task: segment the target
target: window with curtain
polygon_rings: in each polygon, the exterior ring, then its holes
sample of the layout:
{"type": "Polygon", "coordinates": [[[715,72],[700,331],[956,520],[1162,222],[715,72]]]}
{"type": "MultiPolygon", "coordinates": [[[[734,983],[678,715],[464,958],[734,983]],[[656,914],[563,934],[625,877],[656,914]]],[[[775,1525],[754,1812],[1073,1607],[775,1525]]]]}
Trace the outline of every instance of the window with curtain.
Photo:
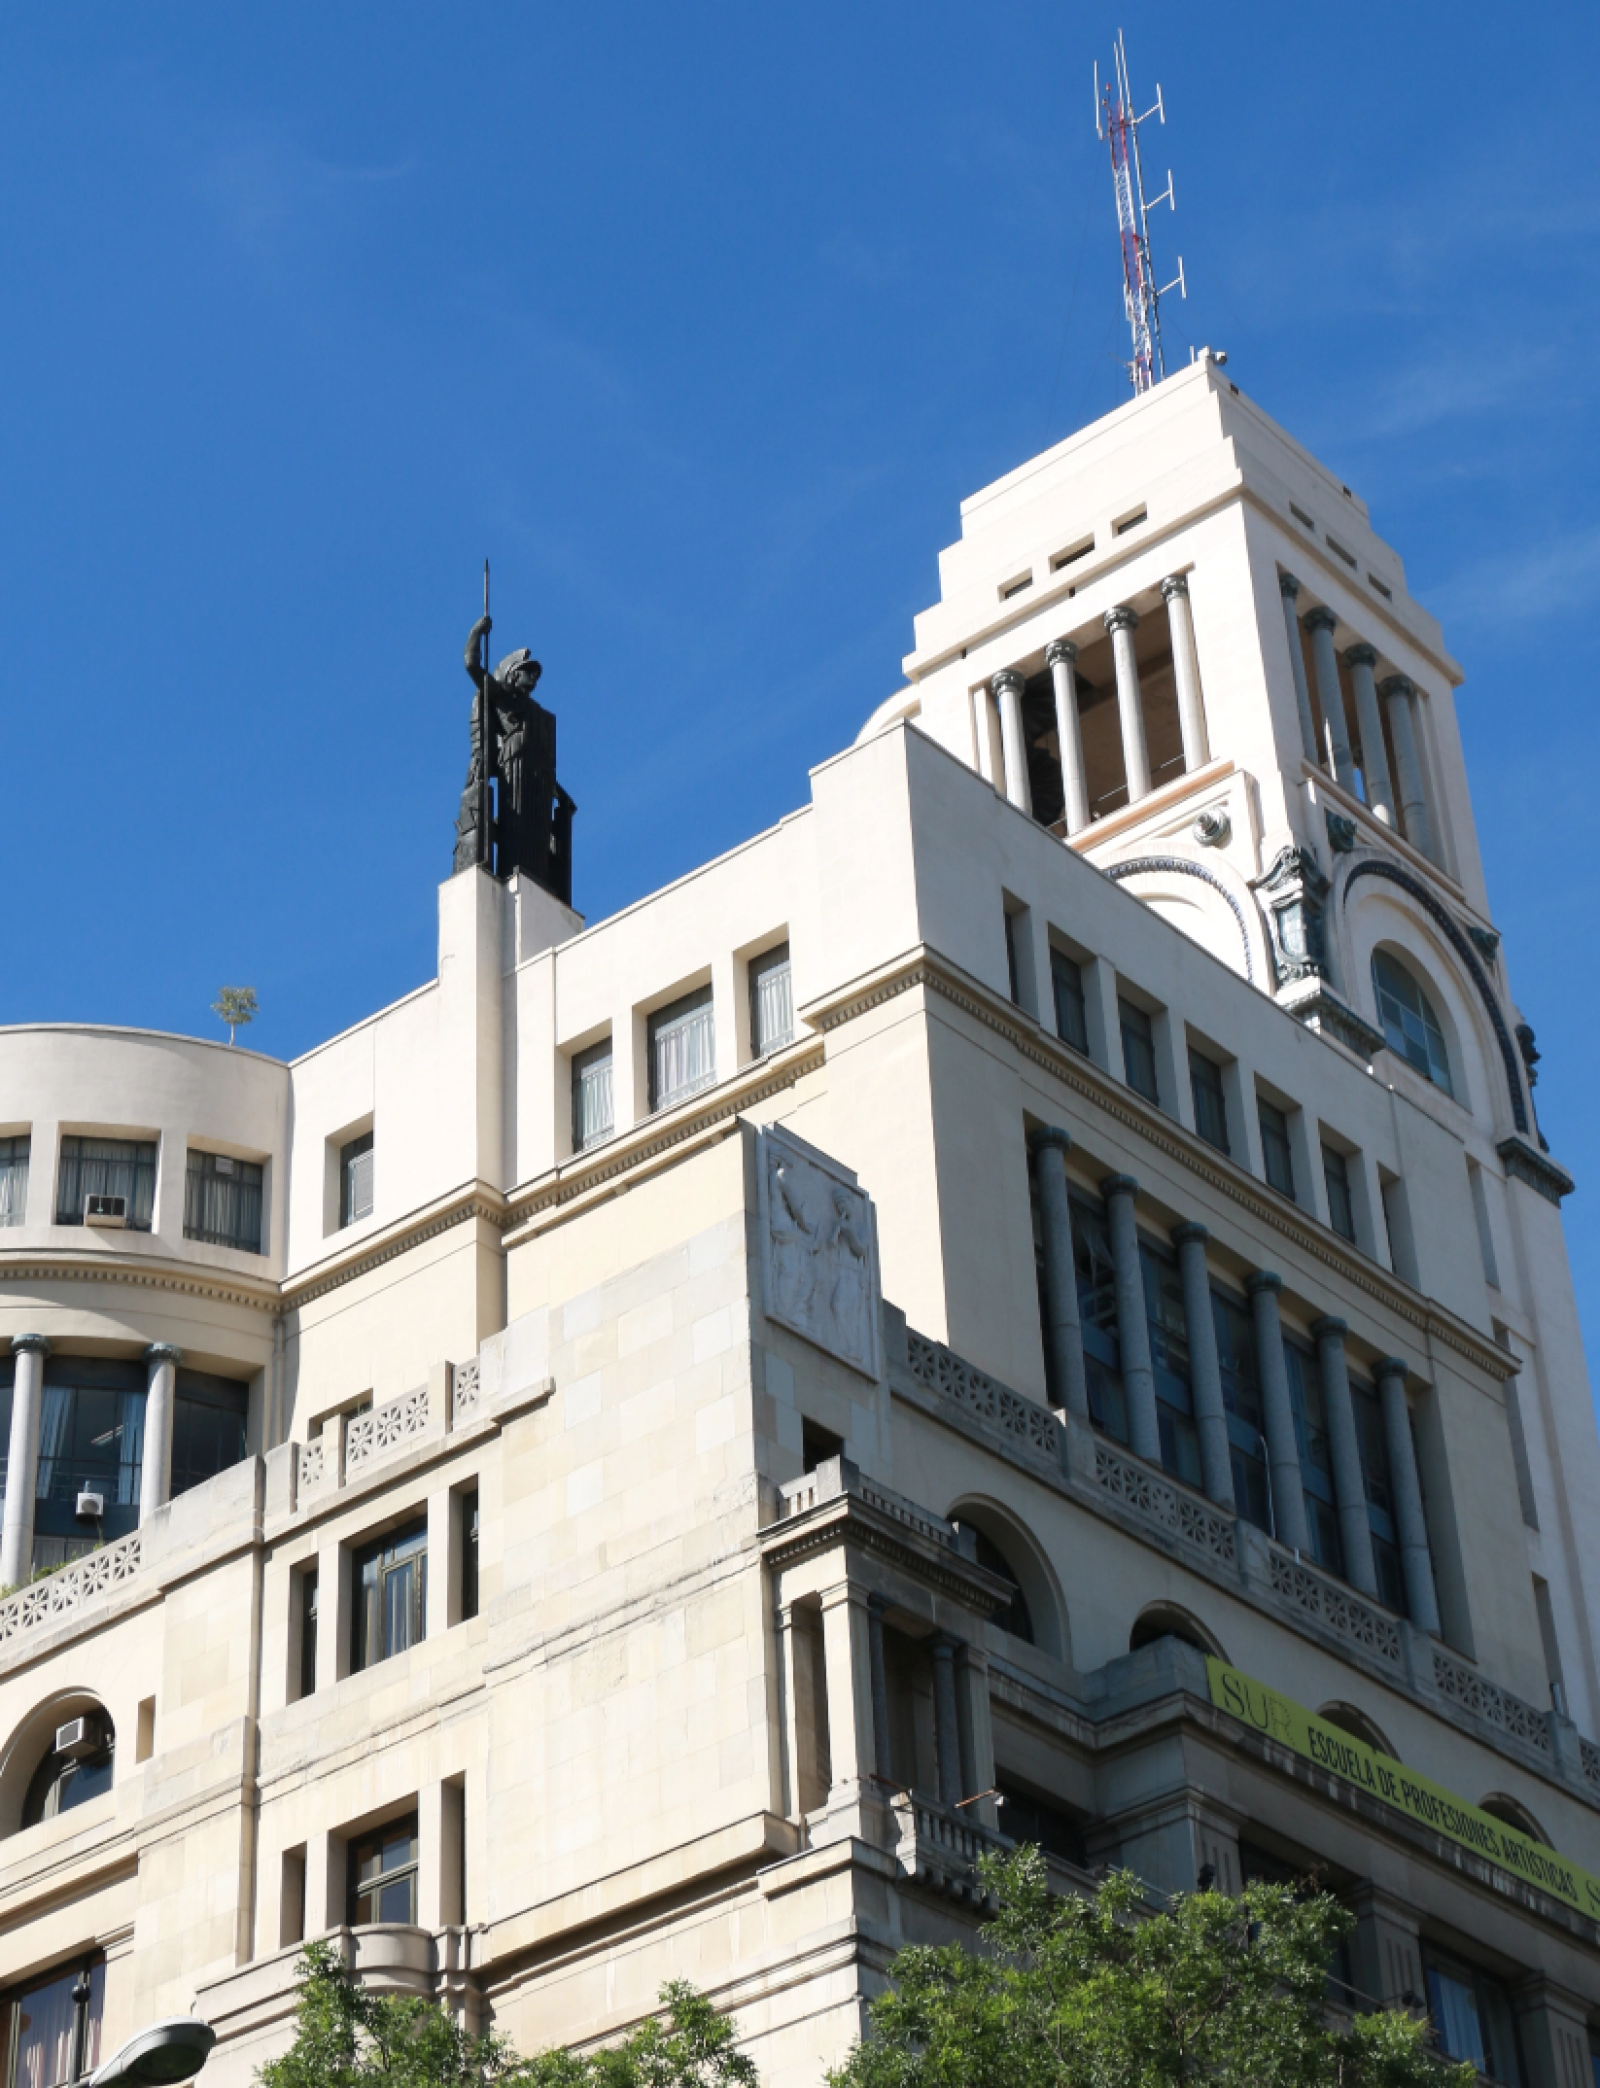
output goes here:
{"type": "Polygon", "coordinates": [[[1087,1056],[1089,1048],[1088,1041],[1085,993],[1081,966],[1064,952],[1051,948],[1051,968],[1056,1028],[1058,1036],[1075,1050],[1087,1056]]]}
{"type": "Polygon", "coordinates": [[[1376,1391],[1351,1379],[1352,1403],[1361,1459],[1379,1596],[1388,1607],[1404,1615],[1406,1608],[1397,1531],[1394,1519],[1388,1454],[1380,1401],[1376,1391]]]}
{"type": "Polygon", "coordinates": [[[1292,1152],[1287,1114],[1264,1097],[1258,1097],[1258,1112],[1265,1178],[1269,1185],[1292,1201],[1296,1198],[1292,1152]]]}
{"type": "Polygon", "coordinates": [[[1444,1036],[1431,1002],[1410,971],[1386,951],[1378,950],[1373,953],[1372,974],[1379,1017],[1389,1049],[1453,1098],[1453,1085],[1444,1036]]]}
{"type": "Polygon", "coordinates": [[[86,1198],[94,1196],[124,1197],[127,1207],[126,1224],[129,1229],[150,1231],[153,1215],[157,1147],[155,1142],[62,1135],[56,1223],[66,1225],[82,1225],[86,1198]]]}
{"type": "Polygon", "coordinates": [[[1070,1205],[1075,1270],[1089,1404],[1092,1422],[1118,1441],[1128,1443],[1129,1431],[1121,1375],[1114,1270],[1103,1210],[1073,1196],[1070,1205]]]}
{"type": "Polygon", "coordinates": [[[786,941],[749,962],[750,1027],[753,1056],[760,1059],[793,1040],[794,1032],[793,996],[789,947],[786,941]]]}
{"type": "Polygon", "coordinates": [[[1286,1337],[1283,1345],[1294,1417],[1306,1513],[1315,1560],[1330,1572],[1343,1577],[1345,1570],[1334,1485],[1325,1393],[1317,1355],[1310,1349],[1286,1337]]]}
{"type": "Polygon", "coordinates": [[[572,1137],[574,1153],[580,1153],[612,1136],[614,1124],[613,1051],[611,1039],[601,1042],[572,1058],[572,1137]]]}
{"type": "Polygon", "coordinates": [[[31,1145],[31,1135],[23,1135],[0,1139],[0,1227],[21,1225],[25,1219],[31,1145]]]}
{"type": "Polygon", "coordinates": [[[417,1916],[418,1822],[414,1813],[351,1842],[349,1850],[349,1894],[348,1919],[351,1926],[384,1923],[415,1925],[417,1916]]]}
{"type": "Polygon", "coordinates": [[[1193,1409],[1187,1327],[1180,1278],[1175,1258],[1141,1240],[1140,1253],[1163,1464],[1171,1473],[1197,1488],[1201,1483],[1201,1468],[1193,1409]]]}
{"type": "Polygon", "coordinates": [[[714,1015],[712,989],[708,986],[690,994],[651,1015],[648,1025],[650,1100],[651,1111],[661,1111],[715,1083],[714,1015]]]}
{"type": "Polygon", "coordinates": [[[405,1651],[425,1637],[427,1554],[427,1526],[425,1517],[357,1551],[353,1561],[355,1588],[352,1670],[362,1670],[405,1651]]]}
{"type": "Polygon", "coordinates": [[[1201,1137],[1225,1154],[1230,1151],[1225,1094],[1220,1066],[1192,1048],[1188,1053],[1196,1130],[1201,1137]]]}
{"type": "Polygon", "coordinates": [[[190,1148],[186,1168],[184,1237],[258,1254],[262,1252],[262,1207],[264,1170],[260,1164],[190,1148]]]}
{"type": "Polygon", "coordinates": [[[1266,1530],[1273,1527],[1263,1430],[1264,1423],[1252,1317],[1246,1303],[1213,1288],[1211,1295],[1213,1319],[1223,1393],[1236,1508],[1241,1517],[1266,1530]]]}
{"type": "Polygon", "coordinates": [[[1356,1242],[1356,1233],[1352,1195],[1347,1160],[1343,1153],[1324,1142],[1322,1146],[1322,1158],[1330,1224],[1335,1231],[1352,1243],[1356,1242]]]}
{"type": "Polygon", "coordinates": [[[170,1493],[175,1497],[241,1461],[246,1454],[248,1411],[248,1387],[245,1383],[180,1368],[176,1374],[170,1493]]]}
{"type": "Polygon", "coordinates": [[[35,1512],[35,1565],[55,1565],[131,1532],[138,1524],[148,1376],[144,1363],[56,1354],[46,1360],[41,1413],[35,1512]],[[87,1522],[76,1515],[77,1500],[83,1491],[101,1495],[104,1505],[100,1519],[87,1522]]]}
{"type": "Polygon", "coordinates": [[[1153,1104],[1160,1105],[1151,1017],[1147,1012],[1124,998],[1118,998],[1119,1020],[1126,1082],[1131,1088],[1153,1104]]]}
{"type": "Polygon", "coordinates": [[[1484,2076],[1509,2088],[1520,2088],[1521,2070],[1514,2014],[1508,1990],[1501,1982],[1459,1960],[1429,1948],[1425,1956],[1429,2011],[1441,2052],[1450,2059],[1469,2062],[1484,2076]]]}
{"type": "Polygon", "coordinates": [[[339,1156],[340,1200],[339,1224],[341,1228],[371,1216],[374,1206],[374,1134],[370,1130],[342,1145],[339,1156]]]}
{"type": "MultiPolygon", "coordinates": [[[[9,2061],[8,2088],[61,2088],[71,2080],[76,2007],[72,1992],[83,1968],[82,1961],[10,1994],[4,2002],[4,2025],[0,2032],[9,2061]]],[[[105,1968],[103,1960],[88,1967],[90,1984],[83,2065],[85,2077],[101,2063],[105,1968]]]]}

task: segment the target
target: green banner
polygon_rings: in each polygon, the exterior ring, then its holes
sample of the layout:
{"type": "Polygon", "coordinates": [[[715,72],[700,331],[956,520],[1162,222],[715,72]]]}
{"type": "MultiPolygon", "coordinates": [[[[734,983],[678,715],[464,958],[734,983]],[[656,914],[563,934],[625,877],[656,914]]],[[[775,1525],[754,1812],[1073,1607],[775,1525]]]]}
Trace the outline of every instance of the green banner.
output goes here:
{"type": "Polygon", "coordinates": [[[1468,1848],[1589,1917],[1600,1920],[1600,1879],[1572,1864],[1531,1838],[1311,1713],[1297,1703],[1215,1658],[1206,1658],[1212,1703],[1323,1769],[1357,1785],[1419,1823],[1468,1848]]]}

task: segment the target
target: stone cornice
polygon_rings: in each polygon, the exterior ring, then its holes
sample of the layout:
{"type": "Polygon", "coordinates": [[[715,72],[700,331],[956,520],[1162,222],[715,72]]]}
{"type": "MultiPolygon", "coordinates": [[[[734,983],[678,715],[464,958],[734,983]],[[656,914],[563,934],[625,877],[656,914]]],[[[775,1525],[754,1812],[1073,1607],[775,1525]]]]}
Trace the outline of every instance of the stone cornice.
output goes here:
{"type": "Polygon", "coordinates": [[[965,1555],[936,1544],[874,1506],[858,1492],[841,1492],[768,1527],[762,1534],[760,1547],[765,1565],[775,1573],[842,1544],[874,1554],[901,1571],[983,1617],[1003,1610],[1011,1592],[1007,1583],[965,1555]]]}
{"type": "Polygon", "coordinates": [[[479,1179],[353,1246],[348,1251],[284,1281],[280,1288],[283,1311],[304,1305],[458,1225],[481,1218],[498,1229],[505,1224],[506,1203],[501,1194],[479,1179]]]}
{"type": "Polygon", "coordinates": [[[271,1314],[280,1310],[280,1285],[268,1279],[254,1285],[230,1273],[175,1262],[128,1258],[114,1261],[70,1251],[35,1250],[0,1255],[0,1299],[6,1285],[39,1282],[98,1282],[198,1296],[271,1314]]]}
{"type": "Polygon", "coordinates": [[[1032,1017],[926,945],[918,945],[831,995],[805,1005],[800,1015],[825,1034],[905,992],[920,989],[931,992],[998,1035],[1086,1101],[1144,1139],[1406,1322],[1426,1341],[1437,1340],[1498,1382],[1516,1371],[1510,1355],[1459,1317],[1418,1293],[1271,1190],[1095,1064],[1054,1037],[1032,1017]]]}

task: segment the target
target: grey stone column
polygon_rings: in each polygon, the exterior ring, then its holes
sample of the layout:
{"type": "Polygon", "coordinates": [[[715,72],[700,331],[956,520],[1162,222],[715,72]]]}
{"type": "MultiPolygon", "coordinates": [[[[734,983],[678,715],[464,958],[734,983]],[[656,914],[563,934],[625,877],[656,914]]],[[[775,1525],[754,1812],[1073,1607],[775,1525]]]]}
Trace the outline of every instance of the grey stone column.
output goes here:
{"type": "Polygon", "coordinates": [[[1136,1455],[1158,1466],[1161,1462],[1159,1425],[1149,1338],[1148,1317],[1135,1213],[1138,1182],[1129,1174],[1108,1176],[1100,1185],[1106,1200],[1109,1239],[1113,1258],[1121,1371],[1131,1447],[1136,1455]]]}
{"type": "Polygon", "coordinates": [[[1185,772],[1192,772],[1206,765],[1210,758],[1207,729],[1202,698],[1187,576],[1174,574],[1162,580],[1159,587],[1168,607],[1185,772]]]}
{"type": "Polygon", "coordinates": [[[1283,1279],[1271,1271],[1258,1271],[1245,1280],[1251,1300],[1272,1490],[1273,1517],[1278,1541],[1302,1553],[1310,1549],[1297,1435],[1281,1331],[1278,1298],[1283,1279]]]}
{"type": "Polygon", "coordinates": [[[990,687],[998,707],[1001,729],[1005,792],[1009,802],[1031,816],[1032,807],[1022,706],[1024,678],[1016,669],[1005,669],[991,677],[990,687]]]}
{"type": "Polygon", "coordinates": [[[929,1642],[933,1663],[935,1723],[940,1799],[947,1808],[959,1806],[963,1796],[960,1745],[960,1723],[954,1671],[955,1642],[943,1633],[935,1633],[929,1642]]]}
{"type": "Polygon", "coordinates": [[[1376,1596],[1378,1591],[1364,1481],[1345,1352],[1346,1321],[1330,1314],[1317,1320],[1310,1329],[1318,1346],[1318,1359],[1326,1407],[1334,1483],[1346,1576],[1359,1592],[1376,1596]]]}
{"type": "Polygon", "coordinates": [[[1280,572],[1279,580],[1304,756],[1315,765],[1321,764],[1299,629],[1296,607],[1300,584],[1296,576],[1280,572]]]}
{"type": "Polygon", "coordinates": [[[1405,675],[1388,676],[1379,691],[1387,705],[1396,763],[1402,832],[1415,848],[1432,860],[1437,860],[1416,734],[1412,704],[1415,692],[1413,683],[1405,675]]]}
{"type": "Polygon", "coordinates": [[[1150,793],[1149,761],[1133,636],[1139,620],[1136,611],[1123,604],[1106,613],[1104,621],[1113,643],[1117,695],[1129,804],[1134,803],[1150,793]]]}
{"type": "Polygon", "coordinates": [[[1360,643],[1348,648],[1342,657],[1350,675],[1354,695],[1362,750],[1361,766],[1367,804],[1376,819],[1392,828],[1396,825],[1393,788],[1389,771],[1381,716],[1373,672],[1378,655],[1370,644],[1360,643]]]}
{"type": "Polygon", "coordinates": [[[1205,1492],[1217,1504],[1232,1510],[1235,1505],[1227,1422],[1206,1258],[1207,1228],[1194,1222],[1174,1228],[1172,1237],[1177,1249],[1184,1305],[1192,1394],[1205,1492]]]}
{"type": "Polygon", "coordinates": [[[1077,645],[1069,639],[1056,639],[1047,647],[1045,658],[1052,675],[1059,750],[1063,781],[1066,831],[1070,837],[1083,830],[1091,821],[1075,681],[1075,666],[1078,655],[1077,645]]]}
{"type": "Polygon", "coordinates": [[[869,1646],[876,1774],[886,1783],[892,1781],[889,1729],[889,1711],[884,1636],[884,1601],[881,1596],[873,1595],[868,1598],[869,1646]]]}
{"type": "Polygon", "coordinates": [[[1045,1127],[1032,1132],[1029,1142],[1034,1152],[1043,1234],[1047,1327],[1051,1364],[1058,1396],[1067,1411],[1087,1421],[1089,1410],[1071,1226],[1070,1203],[1063,1159],[1070,1146],[1069,1133],[1058,1127],[1045,1127]]]}
{"type": "Polygon", "coordinates": [[[1440,1627],[1423,1504],[1405,1390],[1407,1367],[1402,1358],[1382,1358],[1375,1366],[1384,1427],[1407,1607],[1411,1622],[1424,1632],[1438,1637],[1440,1627]]]}
{"type": "Polygon", "coordinates": [[[1311,636],[1318,692],[1335,778],[1342,787],[1354,794],[1354,763],[1349,744],[1333,636],[1337,621],[1333,611],[1319,605],[1308,612],[1302,621],[1311,636]]]}
{"type": "Polygon", "coordinates": [[[44,1365],[51,1346],[43,1335],[25,1333],[12,1337],[11,1348],[16,1361],[3,1517],[0,1527],[0,1588],[16,1588],[31,1576],[44,1365]]]}
{"type": "Polygon", "coordinates": [[[182,1351],[172,1345],[161,1343],[147,1347],[148,1393],[145,1415],[140,1504],[141,1524],[170,1499],[170,1491],[176,1369],[182,1360],[182,1351]]]}

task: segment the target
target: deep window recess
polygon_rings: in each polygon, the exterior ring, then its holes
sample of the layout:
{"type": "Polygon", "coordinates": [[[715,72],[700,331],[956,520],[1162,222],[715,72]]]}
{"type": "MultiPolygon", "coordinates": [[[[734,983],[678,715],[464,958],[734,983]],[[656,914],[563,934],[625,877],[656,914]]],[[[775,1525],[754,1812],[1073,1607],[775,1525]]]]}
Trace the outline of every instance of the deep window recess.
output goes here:
{"type": "Polygon", "coordinates": [[[649,1097],[651,1111],[664,1110],[715,1082],[714,1010],[711,987],[707,986],[682,998],[650,1016],[648,1024],[649,1062],[649,1097]]]}
{"type": "Polygon", "coordinates": [[[245,1457],[248,1414],[248,1387],[245,1383],[179,1368],[176,1376],[170,1493],[175,1497],[241,1461],[245,1457]]]}
{"type": "Polygon", "coordinates": [[[155,1142],[83,1137],[69,1134],[62,1137],[56,1223],[75,1226],[84,1222],[86,1200],[91,1196],[121,1198],[126,1203],[125,1222],[128,1229],[149,1231],[152,1224],[157,1150],[155,1142]]]}
{"type": "Polygon", "coordinates": [[[89,1967],[78,1964],[5,1996],[0,2036],[8,2064],[4,2077],[8,2088],[61,2088],[72,2079],[77,2005],[72,1991],[85,1970],[90,1982],[81,2077],[86,2078],[99,2066],[101,2056],[105,1969],[103,1959],[89,1967]]]}
{"type": "Polygon", "coordinates": [[[372,1834],[350,1842],[348,1921],[352,1927],[381,1922],[414,1926],[417,1916],[418,1831],[416,1814],[392,1822],[372,1834]]]}
{"type": "Polygon", "coordinates": [[[461,1599],[460,1614],[463,1621],[475,1617],[479,1611],[479,1493],[477,1487],[460,1496],[461,1539],[462,1545],[461,1599]]]}
{"type": "Polygon", "coordinates": [[[1093,1423],[1124,1444],[1130,1439],[1121,1377],[1114,1267],[1102,1210],[1074,1197],[1070,1205],[1075,1269],[1089,1404],[1093,1423]]]}
{"type": "Polygon", "coordinates": [[[572,1058],[572,1140],[574,1153],[580,1153],[610,1137],[614,1127],[613,1054],[611,1040],[607,1039],[572,1058]]]}
{"type": "Polygon", "coordinates": [[[1084,986],[1081,966],[1063,952],[1051,949],[1051,967],[1056,1026],[1059,1037],[1074,1049],[1087,1056],[1089,1051],[1084,986]]]}
{"type": "Polygon", "coordinates": [[[71,1736],[71,1744],[66,1751],[47,1753],[34,1772],[23,1803],[22,1825],[26,1827],[54,1818],[111,1789],[115,1738],[112,1722],[100,1711],[89,1711],[62,1722],[71,1736]],[[80,1734],[73,1730],[81,1723],[85,1730],[80,1734]]]}
{"type": "Polygon", "coordinates": [[[999,1546],[982,1531],[958,1518],[954,1524],[955,1529],[969,1528],[975,1540],[977,1563],[1009,1584],[1012,1591],[1011,1599],[1004,1609],[994,1614],[991,1621],[1000,1628],[1029,1644],[1036,1643],[1030,1611],[1021,1587],[1011,1566],[999,1546]]]}
{"type": "Polygon", "coordinates": [[[1354,1244],[1356,1238],[1353,1202],[1346,1158],[1344,1154],[1324,1143],[1321,1148],[1330,1224],[1334,1230],[1354,1244]]]}
{"type": "Polygon", "coordinates": [[[1212,1310],[1224,1399],[1236,1509],[1243,1518],[1271,1532],[1275,1526],[1267,1471],[1262,1406],[1252,1318],[1246,1305],[1213,1288],[1212,1310]]]}
{"type": "Polygon", "coordinates": [[[185,1181],[184,1237],[259,1254],[262,1250],[263,1169],[259,1164],[190,1148],[185,1181]]]}
{"type": "Polygon", "coordinates": [[[752,1051],[756,1058],[764,1057],[792,1040],[794,1033],[793,996],[789,946],[787,941],[751,961],[748,968],[752,1051]]]}
{"type": "Polygon", "coordinates": [[[1390,1608],[1404,1615],[1406,1608],[1397,1532],[1394,1519],[1388,1455],[1379,1397],[1371,1389],[1352,1380],[1352,1402],[1360,1451],[1379,1596],[1390,1608]]]}
{"type": "Polygon", "coordinates": [[[1441,2052],[1453,2060],[1470,2062],[1481,2074],[1510,2088],[1519,2088],[1521,2074],[1513,2011],[1507,1989],[1498,1981],[1460,1961],[1429,1949],[1425,1957],[1429,2010],[1441,2052]]]}
{"type": "Polygon", "coordinates": [[[35,1511],[34,1567],[57,1565],[131,1532],[138,1524],[148,1379],[147,1367],[140,1362],[55,1354],[46,1361],[41,1413],[35,1511]],[[77,1504],[84,1495],[100,1497],[100,1512],[79,1517],[77,1504]]]}
{"type": "Polygon", "coordinates": [[[1155,1061],[1153,1027],[1149,1014],[1126,999],[1119,997],[1118,1006],[1126,1083],[1154,1105],[1160,1104],[1155,1061]]]}
{"type": "Polygon", "coordinates": [[[841,1437],[818,1422],[802,1416],[802,1449],[803,1471],[810,1473],[832,1458],[841,1455],[845,1446],[841,1437]]]}
{"type": "Polygon", "coordinates": [[[1081,1866],[1085,1860],[1084,1838],[1077,1819],[1061,1808],[1018,1787],[999,1774],[995,1785],[1002,1832],[1017,1844],[1032,1844],[1065,1862],[1081,1866]]]}
{"type": "Polygon", "coordinates": [[[0,1227],[19,1225],[24,1222],[26,1207],[31,1141],[29,1134],[0,1139],[0,1227]]]}
{"type": "Polygon", "coordinates": [[[1342,1577],[1345,1571],[1333,1477],[1324,1388],[1316,1355],[1293,1340],[1285,1340],[1284,1347],[1297,1439],[1305,1507],[1314,1558],[1329,1571],[1342,1577]]]}
{"type": "Polygon", "coordinates": [[[371,1216],[374,1206],[374,1134],[369,1131],[341,1146],[339,1157],[340,1189],[340,1206],[339,1223],[341,1228],[371,1216]]]}
{"type": "Polygon", "coordinates": [[[1007,963],[1009,996],[1014,1004],[1021,1005],[1019,965],[1016,941],[1016,917],[1008,910],[1003,915],[1007,963]]]}
{"type": "Polygon", "coordinates": [[[1258,1096],[1258,1109],[1265,1178],[1270,1186],[1293,1202],[1296,1195],[1287,1114],[1264,1098],[1258,1096]]]}
{"type": "Polygon", "coordinates": [[[1181,1284],[1175,1260],[1145,1242],[1139,1243],[1153,1369],[1155,1380],[1162,1461],[1167,1470],[1197,1488],[1202,1480],[1197,1433],[1193,1417],[1188,1341],[1181,1284]]]}
{"type": "Polygon", "coordinates": [[[1189,1060],[1196,1129],[1200,1136],[1224,1154],[1230,1151],[1225,1098],[1220,1067],[1202,1054],[1190,1049],[1189,1060]]]}
{"type": "Polygon", "coordinates": [[[300,1633],[300,1659],[299,1696],[304,1697],[314,1694],[317,1686],[317,1646],[319,1607],[319,1576],[315,1567],[299,1573],[296,1580],[300,1633]]]}
{"type": "Polygon", "coordinates": [[[1373,982],[1380,1019],[1389,1049],[1453,1098],[1451,1073],[1443,1033],[1434,1010],[1422,988],[1405,967],[1383,950],[1377,950],[1372,959],[1373,982]]]}
{"type": "Polygon", "coordinates": [[[407,1649],[425,1636],[427,1553],[427,1526],[424,1518],[356,1552],[354,1560],[355,1604],[352,1668],[360,1671],[407,1649]]]}

